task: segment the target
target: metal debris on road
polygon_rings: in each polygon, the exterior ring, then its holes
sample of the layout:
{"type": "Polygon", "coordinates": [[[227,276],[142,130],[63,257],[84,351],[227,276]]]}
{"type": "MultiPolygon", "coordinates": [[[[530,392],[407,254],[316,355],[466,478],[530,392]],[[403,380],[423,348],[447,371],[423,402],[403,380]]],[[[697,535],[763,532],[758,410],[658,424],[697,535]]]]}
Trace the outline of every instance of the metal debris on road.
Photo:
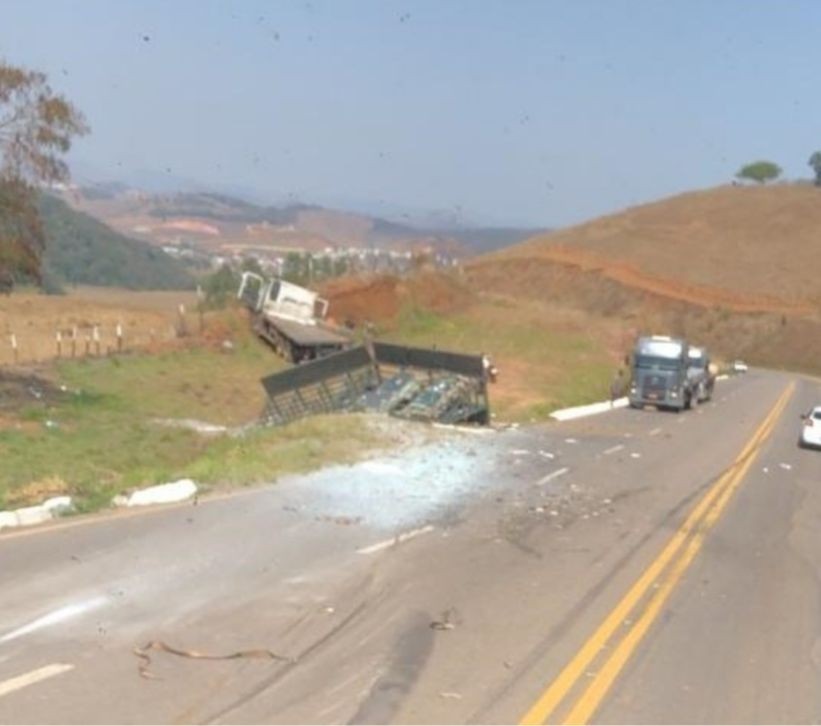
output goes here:
{"type": "Polygon", "coordinates": [[[453,630],[456,626],[458,618],[458,614],[455,608],[450,608],[443,612],[440,620],[435,620],[430,623],[429,627],[436,630],[453,630]]]}
{"type": "Polygon", "coordinates": [[[569,467],[563,467],[548,474],[540,479],[537,483],[538,487],[544,485],[556,478],[561,476],[565,474],[569,471],[569,467]]]}
{"type": "Polygon", "coordinates": [[[296,662],[293,658],[281,655],[269,649],[255,649],[239,651],[224,655],[217,655],[181,649],[170,646],[163,641],[151,641],[143,646],[134,648],[133,652],[139,660],[138,669],[140,676],[147,679],[160,680],[158,676],[154,675],[149,669],[152,661],[149,651],[159,651],[190,659],[209,660],[258,659],[265,659],[286,662],[296,662]]]}

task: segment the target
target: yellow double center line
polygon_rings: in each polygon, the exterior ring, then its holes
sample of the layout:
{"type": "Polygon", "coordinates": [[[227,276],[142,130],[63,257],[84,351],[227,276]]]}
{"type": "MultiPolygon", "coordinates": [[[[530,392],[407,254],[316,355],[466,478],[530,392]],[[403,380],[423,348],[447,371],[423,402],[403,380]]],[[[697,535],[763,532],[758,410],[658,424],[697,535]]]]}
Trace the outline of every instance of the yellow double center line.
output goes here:
{"type": "Polygon", "coordinates": [[[794,391],[795,383],[790,383],[731,466],[709,489],[660,553],[521,720],[520,724],[541,724],[547,722],[584,675],[591,664],[611,645],[610,654],[575,701],[567,708],[563,723],[582,724],[590,720],[633,653],[659,614],[672,591],[702,547],[706,534],[719,518],[752,464],[759,449],[770,434],[794,391]],[[642,606],[625,633],[626,620],[641,602],[642,606]]]}

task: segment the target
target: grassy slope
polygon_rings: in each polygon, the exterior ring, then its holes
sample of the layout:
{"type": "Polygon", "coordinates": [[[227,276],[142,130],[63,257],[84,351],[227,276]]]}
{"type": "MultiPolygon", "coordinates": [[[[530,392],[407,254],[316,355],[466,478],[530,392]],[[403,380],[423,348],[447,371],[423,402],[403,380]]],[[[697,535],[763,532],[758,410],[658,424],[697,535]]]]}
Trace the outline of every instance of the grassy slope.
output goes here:
{"type": "Polygon", "coordinates": [[[388,338],[411,345],[434,346],[455,351],[491,354],[500,371],[499,381],[490,388],[492,407],[498,420],[543,420],[555,409],[606,398],[614,367],[614,356],[607,348],[608,331],[579,316],[503,298],[486,299],[448,316],[409,306],[403,308],[396,322],[387,333],[388,338]]]}
{"type": "Polygon", "coordinates": [[[427,270],[408,278],[381,276],[336,281],[325,286],[323,292],[329,299],[331,313],[339,318],[376,324],[379,336],[401,343],[492,356],[500,370],[499,381],[490,388],[492,407],[499,420],[529,421],[543,419],[555,408],[598,400],[607,395],[614,372],[625,351],[625,324],[621,320],[591,314],[557,300],[545,301],[537,286],[522,297],[519,289],[503,290],[497,285],[476,283],[466,274],[427,270]]]}
{"type": "Polygon", "coordinates": [[[193,286],[193,280],[181,264],[161,251],[145,243],[126,237],[86,214],[73,210],[64,201],[48,195],[42,195],[40,205],[47,240],[45,260],[46,268],[59,279],[70,283],[125,287],[131,289],[185,289],[193,286]]]}
{"type": "Polygon", "coordinates": [[[269,351],[245,335],[231,354],[204,348],[172,351],[155,356],[141,355],[60,364],[53,373],[70,390],[56,405],[33,404],[20,413],[21,425],[0,429],[0,508],[42,500],[44,495],[66,490],[74,494],[82,511],[106,506],[115,493],[188,476],[207,485],[245,485],[272,480],[283,473],[305,471],[328,462],[347,462],[384,441],[384,436],[375,434],[362,417],[325,417],[303,421],[286,428],[256,430],[245,436],[208,438],[191,431],[157,425],[155,418],[197,418],[224,425],[248,422],[261,413],[264,400],[259,378],[281,366],[269,351]]]}

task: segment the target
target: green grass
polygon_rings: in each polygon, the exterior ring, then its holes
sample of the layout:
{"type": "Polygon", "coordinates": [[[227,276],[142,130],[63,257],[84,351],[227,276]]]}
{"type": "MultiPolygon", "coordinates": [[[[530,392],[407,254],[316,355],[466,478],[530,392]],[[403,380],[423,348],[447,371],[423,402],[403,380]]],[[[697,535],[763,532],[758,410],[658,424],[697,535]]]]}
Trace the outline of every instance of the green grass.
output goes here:
{"type": "MultiPolygon", "coordinates": [[[[32,404],[15,414],[20,426],[0,428],[0,508],[38,502],[61,481],[83,512],[105,507],[119,492],[189,476],[205,487],[242,486],[273,480],[285,473],[302,472],[335,462],[348,462],[387,443],[387,433],[377,434],[362,416],[329,416],[304,420],[286,427],[254,430],[242,437],[208,438],[191,431],[157,425],[157,418],[190,418],[231,426],[253,421],[261,413],[265,398],[259,379],[285,365],[249,334],[244,319],[227,318],[225,336],[235,342],[231,353],[218,347],[195,347],[153,355],[133,355],[84,361],[64,361],[55,367],[54,376],[70,390],[57,402],[32,404]]],[[[541,311],[496,301],[481,303],[450,317],[408,306],[382,338],[422,346],[493,355],[500,369],[500,382],[490,388],[492,406],[499,420],[543,420],[554,409],[605,398],[614,369],[597,332],[580,325],[563,325],[543,319],[541,311]]]]}
{"type": "Polygon", "coordinates": [[[269,351],[252,340],[243,340],[231,354],[199,347],[152,356],[142,355],[59,364],[55,374],[70,390],[57,402],[29,406],[18,414],[19,428],[0,429],[0,508],[38,502],[43,497],[38,482],[59,479],[75,498],[79,511],[90,511],[107,505],[118,492],[189,476],[206,486],[245,485],[269,481],[284,473],[306,471],[330,462],[346,462],[381,442],[361,416],[331,416],[302,421],[286,427],[254,430],[244,436],[208,438],[189,430],[157,425],[156,418],[194,418],[230,426],[255,420],[261,412],[265,398],[258,379],[283,365],[269,351]]]}
{"type": "Polygon", "coordinates": [[[481,304],[455,315],[445,316],[414,307],[406,307],[400,313],[397,323],[386,335],[389,339],[410,345],[431,346],[462,352],[491,354],[500,368],[500,383],[490,387],[492,408],[499,419],[519,421],[544,420],[554,409],[606,399],[614,370],[613,364],[596,333],[585,330],[566,330],[541,320],[531,312],[523,315],[521,310],[505,301],[495,301],[488,304],[481,304]]]}

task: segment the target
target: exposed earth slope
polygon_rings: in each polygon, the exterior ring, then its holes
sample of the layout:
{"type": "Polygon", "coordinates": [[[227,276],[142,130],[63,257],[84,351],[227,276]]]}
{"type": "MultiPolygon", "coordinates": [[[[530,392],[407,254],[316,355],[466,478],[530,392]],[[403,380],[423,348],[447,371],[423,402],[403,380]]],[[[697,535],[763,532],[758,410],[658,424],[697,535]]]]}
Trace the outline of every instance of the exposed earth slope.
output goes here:
{"type": "Polygon", "coordinates": [[[689,193],[629,209],[546,235],[537,236],[524,243],[484,258],[479,265],[503,261],[543,261],[592,272],[631,288],[704,307],[719,306],[739,312],[766,311],[802,315],[821,304],[821,262],[819,232],[821,228],[821,190],[808,185],[792,184],[769,187],[729,186],[689,193]]]}

